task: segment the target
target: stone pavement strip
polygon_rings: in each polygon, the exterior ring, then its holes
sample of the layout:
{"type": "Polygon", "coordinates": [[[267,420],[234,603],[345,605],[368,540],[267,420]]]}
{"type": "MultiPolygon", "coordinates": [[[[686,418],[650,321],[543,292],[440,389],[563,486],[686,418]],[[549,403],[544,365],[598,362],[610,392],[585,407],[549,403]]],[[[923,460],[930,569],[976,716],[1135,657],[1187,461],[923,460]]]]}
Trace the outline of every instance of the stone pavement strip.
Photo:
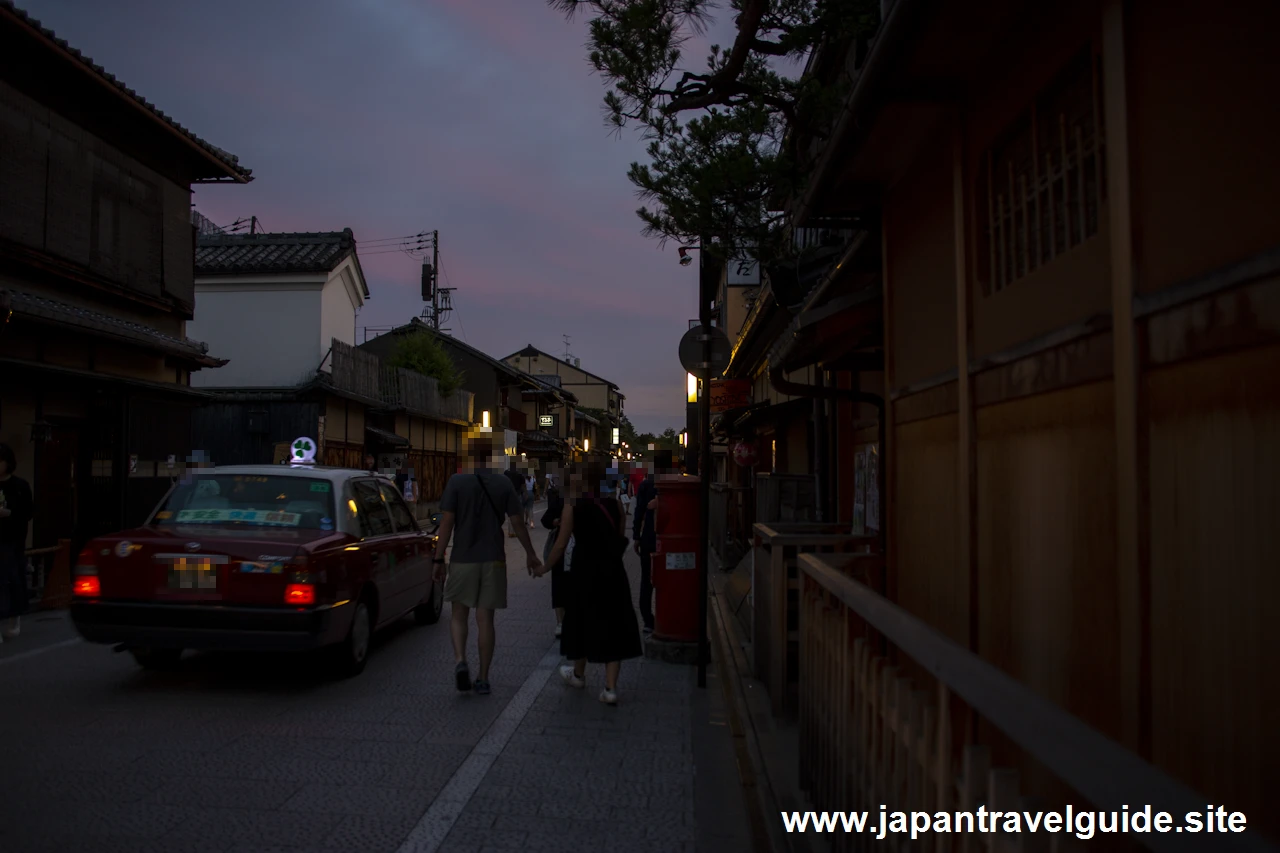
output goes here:
{"type": "MultiPolygon", "coordinates": [[[[727,729],[717,717],[714,672],[707,691],[697,690],[694,669],[641,660],[624,664],[617,708],[598,702],[604,668],[590,666],[586,690],[569,689],[555,672],[559,660],[547,579],[530,579],[515,540],[509,540],[510,606],[497,617],[498,645],[490,696],[459,695],[453,686],[447,609],[439,625],[416,629],[410,619],[380,635],[364,675],[345,681],[328,680],[307,658],[258,655],[191,655],[175,673],[149,673],[107,647],[77,643],[64,615],[46,614],[25,621],[23,635],[0,652],[0,850],[4,853],[206,853],[296,853],[346,850],[416,853],[471,853],[517,849],[563,851],[747,851],[750,847],[727,729]]],[[[637,585],[638,561],[629,554],[628,570],[637,585]]],[[[540,553],[544,533],[539,525],[534,540],[540,553]]],[[[477,661],[473,635],[469,660],[477,661]]]]}

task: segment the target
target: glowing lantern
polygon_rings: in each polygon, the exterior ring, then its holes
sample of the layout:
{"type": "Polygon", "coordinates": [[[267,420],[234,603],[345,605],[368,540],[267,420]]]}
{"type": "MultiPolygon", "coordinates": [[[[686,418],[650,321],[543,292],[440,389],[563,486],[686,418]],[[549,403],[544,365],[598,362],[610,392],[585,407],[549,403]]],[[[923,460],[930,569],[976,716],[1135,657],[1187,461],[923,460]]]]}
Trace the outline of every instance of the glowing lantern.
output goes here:
{"type": "Polygon", "coordinates": [[[741,467],[753,467],[759,462],[759,452],[757,444],[752,441],[741,440],[734,443],[732,447],[732,454],[735,464],[741,467]]]}

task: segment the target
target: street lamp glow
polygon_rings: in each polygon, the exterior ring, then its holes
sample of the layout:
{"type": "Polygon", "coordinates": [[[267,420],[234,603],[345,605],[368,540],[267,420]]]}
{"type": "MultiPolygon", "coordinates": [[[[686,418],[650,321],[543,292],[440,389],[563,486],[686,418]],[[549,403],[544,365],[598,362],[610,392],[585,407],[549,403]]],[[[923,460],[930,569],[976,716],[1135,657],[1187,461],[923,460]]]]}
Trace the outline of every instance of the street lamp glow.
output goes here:
{"type": "Polygon", "coordinates": [[[687,403],[697,403],[698,381],[692,373],[687,374],[687,403]]]}
{"type": "Polygon", "coordinates": [[[486,429],[490,429],[490,412],[486,410],[482,412],[482,428],[486,429]]]}

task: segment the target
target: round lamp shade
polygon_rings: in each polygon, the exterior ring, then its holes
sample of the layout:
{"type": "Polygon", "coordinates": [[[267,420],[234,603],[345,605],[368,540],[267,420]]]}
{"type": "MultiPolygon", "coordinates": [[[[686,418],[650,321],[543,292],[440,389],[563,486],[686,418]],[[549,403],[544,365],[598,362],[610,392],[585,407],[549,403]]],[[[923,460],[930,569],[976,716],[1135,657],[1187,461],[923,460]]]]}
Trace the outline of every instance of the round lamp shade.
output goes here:
{"type": "Polygon", "coordinates": [[[759,456],[757,443],[753,441],[739,440],[733,444],[731,449],[735,464],[741,467],[752,467],[757,464],[759,456]]]}

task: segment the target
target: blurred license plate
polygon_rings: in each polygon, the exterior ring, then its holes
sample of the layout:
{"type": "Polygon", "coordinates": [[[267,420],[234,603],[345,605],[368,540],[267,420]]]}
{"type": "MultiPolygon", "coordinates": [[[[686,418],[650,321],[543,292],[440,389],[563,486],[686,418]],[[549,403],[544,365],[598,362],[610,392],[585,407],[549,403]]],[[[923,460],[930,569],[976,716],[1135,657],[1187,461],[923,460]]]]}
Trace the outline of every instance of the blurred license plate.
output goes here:
{"type": "Polygon", "coordinates": [[[176,591],[217,591],[217,565],[210,558],[194,557],[180,557],[173,559],[168,568],[168,589],[176,591]]]}

